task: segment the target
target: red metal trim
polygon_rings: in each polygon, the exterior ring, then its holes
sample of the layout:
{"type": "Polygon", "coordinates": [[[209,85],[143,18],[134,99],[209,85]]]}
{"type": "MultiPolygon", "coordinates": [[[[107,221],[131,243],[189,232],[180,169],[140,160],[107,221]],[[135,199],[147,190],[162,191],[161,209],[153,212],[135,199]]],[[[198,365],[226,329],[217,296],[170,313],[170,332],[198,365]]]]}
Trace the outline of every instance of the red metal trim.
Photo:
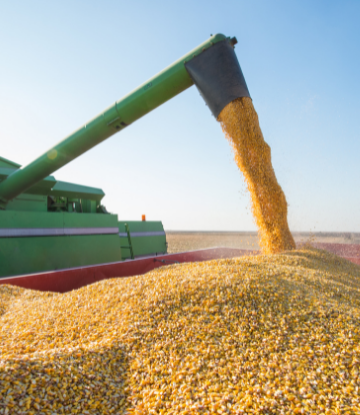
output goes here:
{"type": "MultiPolygon", "coordinates": [[[[43,291],[66,292],[105,279],[117,277],[126,277],[140,275],[159,267],[177,262],[181,263],[205,261],[215,259],[239,257],[239,256],[259,254],[259,251],[255,251],[227,248],[211,248],[208,249],[149,257],[107,264],[60,270],[48,272],[4,278],[0,279],[0,284],[10,284],[26,288],[43,291]]],[[[313,246],[336,254],[356,264],[360,265],[360,245],[348,244],[336,244],[314,243],[313,246]]]]}
{"type": "Polygon", "coordinates": [[[213,248],[208,249],[172,254],[162,255],[118,262],[114,263],[60,270],[48,272],[4,278],[0,279],[0,284],[10,284],[26,288],[43,291],[64,292],[70,291],[101,280],[116,277],[126,277],[143,274],[159,267],[177,262],[181,263],[186,262],[196,262],[224,258],[231,258],[240,256],[253,254],[252,251],[228,248],[213,248]]]}

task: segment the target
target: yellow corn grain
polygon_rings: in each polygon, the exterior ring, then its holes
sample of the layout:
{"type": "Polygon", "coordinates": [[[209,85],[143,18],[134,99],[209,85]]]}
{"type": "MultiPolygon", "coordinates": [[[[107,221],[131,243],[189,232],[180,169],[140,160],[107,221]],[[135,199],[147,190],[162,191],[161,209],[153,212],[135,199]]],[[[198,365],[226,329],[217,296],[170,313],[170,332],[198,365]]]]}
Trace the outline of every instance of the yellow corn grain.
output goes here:
{"type": "Polygon", "coordinates": [[[323,251],[304,249],[275,255],[247,257],[168,266],[137,277],[107,280],[64,294],[45,293],[0,285],[0,302],[2,309],[0,320],[0,414],[220,414],[360,413],[360,267],[323,251]]]}
{"type": "Polygon", "coordinates": [[[285,196],[277,181],[271,161],[271,153],[270,148],[264,140],[260,127],[257,114],[249,97],[243,97],[230,102],[222,111],[218,118],[223,130],[233,149],[236,163],[243,174],[252,199],[252,212],[259,231],[261,249],[265,254],[275,253],[295,248],[295,243],[289,229],[287,221],[287,204],[285,196]]]}

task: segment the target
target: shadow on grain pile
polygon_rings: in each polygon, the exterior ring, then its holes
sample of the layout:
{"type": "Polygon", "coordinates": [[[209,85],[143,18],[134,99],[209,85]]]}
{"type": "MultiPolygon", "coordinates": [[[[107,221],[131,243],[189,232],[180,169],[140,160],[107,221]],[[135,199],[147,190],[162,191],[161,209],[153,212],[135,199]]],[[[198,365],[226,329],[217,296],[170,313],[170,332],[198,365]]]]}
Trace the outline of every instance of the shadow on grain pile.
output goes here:
{"type": "Polygon", "coordinates": [[[49,294],[3,286],[1,290],[4,308],[1,318],[1,356],[0,393],[11,413],[77,414],[122,413],[132,414],[229,413],[325,413],[326,409],[339,413],[354,413],[359,407],[359,354],[360,267],[326,252],[308,248],[276,255],[247,257],[168,266],[138,277],[106,280],[66,294],[49,294]]]}

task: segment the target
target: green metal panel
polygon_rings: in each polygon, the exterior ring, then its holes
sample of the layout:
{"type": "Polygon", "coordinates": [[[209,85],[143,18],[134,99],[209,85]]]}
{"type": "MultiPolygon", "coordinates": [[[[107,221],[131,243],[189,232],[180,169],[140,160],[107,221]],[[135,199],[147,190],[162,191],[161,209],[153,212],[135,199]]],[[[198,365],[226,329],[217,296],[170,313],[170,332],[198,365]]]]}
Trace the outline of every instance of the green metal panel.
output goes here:
{"type": "Polygon", "coordinates": [[[5,211],[0,211],[0,229],[27,228],[48,228],[57,227],[55,228],[63,227],[63,213],[61,212],[57,213],[53,212],[49,213],[38,212],[16,211],[7,210],[5,211]]]}
{"type": "MultiPolygon", "coordinates": [[[[108,227],[112,227],[117,228],[118,224],[118,220],[117,215],[112,214],[102,215],[87,213],[80,214],[63,212],[63,223],[64,227],[108,227]]],[[[50,215],[54,213],[49,213],[50,215]]]]}
{"type": "MultiPolygon", "coordinates": [[[[47,212],[47,196],[28,194],[24,193],[9,202],[6,207],[6,210],[27,211],[32,211],[47,212]]],[[[0,228],[2,227],[2,223],[0,223],[0,228]]]]}
{"type": "Polygon", "coordinates": [[[164,232],[164,229],[161,221],[120,221],[118,222],[119,226],[119,232],[120,230],[120,226],[123,226],[124,222],[128,224],[132,232],[151,232],[160,231],[164,232]]]}
{"type": "Polygon", "coordinates": [[[5,167],[16,168],[16,169],[21,167],[20,165],[12,161],[6,159],[2,157],[0,157],[0,167],[5,167]]]}
{"type": "Polygon", "coordinates": [[[86,199],[82,199],[81,201],[82,211],[84,213],[96,213],[96,201],[94,201],[86,199]]]}
{"type": "Polygon", "coordinates": [[[23,192],[52,173],[123,128],[191,86],[193,82],[188,73],[184,64],[203,51],[218,42],[227,39],[224,35],[219,34],[213,36],[154,77],[111,106],[102,113],[93,119],[31,163],[21,169],[17,170],[0,183],[0,207],[4,208],[7,202],[23,192]]]}
{"type": "MultiPolygon", "coordinates": [[[[13,167],[9,166],[1,166],[0,164],[0,180],[3,180],[7,178],[10,174],[14,173],[17,169],[13,167]]],[[[3,164],[5,164],[4,162],[3,164]]]]}
{"type": "Polygon", "coordinates": [[[57,229],[68,229],[76,231],[82,231],[95,228],[115,228],[116,233],[111,234],[58,236],[0,237],[0,277],[74,267],[120,261],[121,255],[117,230],[117,215],[80,214],[63,212],[54,212],[50,213],[6,211],[0,211],[0,231],[7,229],[12,232],[19,230],[42,231],[57,229]]]}
{"type": "Polygon", "coordinates": [[[0,277],[25,274],[60,269],[105,263],[120,261],[121,257],[118,236],[116,235],[92,235],[90,236],[77,236],[51,237],[37,238],[36,242],[31,238],[8,238],[8,240],[0,239],[0,277]]]}
{"type": "MultiPolygon", "coordinates": [[[[125,235],[126,233],[125,224],[127,224],[130,232],[132,248],[133,249],[134,257],[153,255],[165,253],[167,252],[166,237],[162,223],[159,221],[122,221],[118,223],[119,229],[120,243],[121,247],[129,245],[128,239],[125,235]]],[[[122,259],[130,259],[130,250],[122,248],[122,259]]]]}
{"type": "Polygon", "coordinates": [[[49,194],[55,196],[61,196],[65,197],[74,198],[88,199],[100,202],[105,195],[102,189],[70,183],[67,182],[57,181],[55,185],[49,194]]]}

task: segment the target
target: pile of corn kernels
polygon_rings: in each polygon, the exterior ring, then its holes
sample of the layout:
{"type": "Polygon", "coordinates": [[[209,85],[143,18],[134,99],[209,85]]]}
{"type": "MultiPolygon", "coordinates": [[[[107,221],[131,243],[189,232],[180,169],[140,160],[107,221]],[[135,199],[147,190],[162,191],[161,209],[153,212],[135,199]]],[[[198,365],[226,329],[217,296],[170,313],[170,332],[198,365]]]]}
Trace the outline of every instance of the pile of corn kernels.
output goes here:
{"type": "Polygon", "coordinates": [[[360,414],[360,267],[323,251],[305,249],[269,256],[256,256],[168,266],[142,276],[107,280],[64,294],[44,293],[4,285],[0,287],[0,414],[279,414],[360,414]]]}

